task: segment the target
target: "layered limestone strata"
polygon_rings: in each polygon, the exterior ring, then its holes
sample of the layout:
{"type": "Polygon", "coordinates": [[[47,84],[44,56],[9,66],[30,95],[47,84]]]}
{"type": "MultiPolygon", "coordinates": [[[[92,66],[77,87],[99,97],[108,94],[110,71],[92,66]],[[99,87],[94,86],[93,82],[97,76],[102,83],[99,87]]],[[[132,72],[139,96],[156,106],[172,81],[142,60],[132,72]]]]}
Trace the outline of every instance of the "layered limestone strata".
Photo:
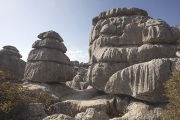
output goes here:
{"type": "MultiPolygon", "coordinates": [[[[89,52],[90,59],[89,60],[89,64],[91,65],[88,70],[88,80],[91,86],[98,90],[113,94],[124,94],[132,96],[136,98],[152,102],[156,102],[161,101],[160,97],[162,97],[162,95],[156,98],[152,97],[157,88],[162,94],[163,90],[161,87],[163,82],[167,80],[169,76],[173,69],[164,67],[164,74],[159,74],[163,71],[157,71],[161,69],[158,66],[157,62],[151,63],[147,63],[154,59],[158,59],[153,61],[163,61],[164,58],[174,58],[174,61],[176,61],[176,53],[180,48],[178,41],[180,38],[180,26],[175,26],[171,27],[164,21],[160,19],[154,19],[148,16],[148,13],[144,10],[136,8],[120,8],[116,9],[112,9],[106,12],[100,13],[98,17],[93,18],[93,26],[90,37],[89,44],[90,45],[89,52]],[[164,81],[162,81],[159,79],[165,74],[164,81]],[[134,76],[135,79],[132,77],[129,78],[129,75],[134,76]],[[132,67],[136,64],[137,68],[132,67]],[[166,73],[165,69],[170,72],[166,73]],[[150,67],[146,64],[151,64],[150,67]],[[115,78],[117,75],[120,77],[115,78]],[[157,77],[151,77],[153,76],[159,76],[157,77]],[[145,86],[151,86],[150,88],[145,86]],[[157,82],[160,80],[162,82],[157,82]],[[141,81],[141,83],[138,82],[141,81]]],[[[163,64],[162,66],[167,66],[167,64],[163,64]]],[[[169,61],[173,61],[168,59],[169,61]]]]}
{"type": "Polygon", "coordinates": [[[65,82],[69,80],[72,80],[73,76],[73,73],[70,61],[68,57],[63,53],[66,53],[67,50],[63,43],[62,44],[63,40],[59,34],[54,31],[46,31],[48,32],[44,32],[38,35],[38,39],[39,38],[43,40],[37,40],[32,46],[34,49],[30,51],[28,58],[28,61],[26,65],[24,77],[24,80],[42,82],[65,82]]]}
{"type": "Polygon", "coordinates": [[[19,58],[23,58],[22,57],[19,52],[19,51],[16,47],[8,45],[6,47],[5,45],[1,51],[0,49],[0,69],[5,71],[9,71],[14,77],[18,79],[22,79],[24,75],[24,71],[26,63],[26,62],[19,58]]]}

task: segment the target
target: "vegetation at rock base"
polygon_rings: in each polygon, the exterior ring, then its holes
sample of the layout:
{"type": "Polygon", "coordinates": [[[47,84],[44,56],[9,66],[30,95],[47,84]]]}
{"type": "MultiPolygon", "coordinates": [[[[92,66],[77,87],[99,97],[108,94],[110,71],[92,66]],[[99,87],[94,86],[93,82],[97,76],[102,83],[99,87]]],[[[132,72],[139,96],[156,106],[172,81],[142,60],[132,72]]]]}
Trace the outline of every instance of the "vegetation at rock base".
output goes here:
{"type": "Polygon", "coordinates": [[[173,72],[172,75],[168,81],[166,81],[166,83],[164,85],[166,94],[165,94],[168,99],[169,99],[169,103],[166,108],[163,112],[163,118],[166,120],[179,120],[180,118],[180,71],[177,71],[177,70],[173,72]]]}
{"type": "Polygon", "coordinates": [[[0,71],[0,120],[20,120],[22,113],[27,110],[29,103],[43,103],[45,107],[46,112],[48,112],[47,107],[48,109],[48,106],[58,101],[45,93],[42,93],[38,94],[34,91],[30,90],[26,88],[23,88],[22,84],[16,83],[16,80],[12,77],[11,76],[9,72],[5,72],[1,70],[0,71]]]}

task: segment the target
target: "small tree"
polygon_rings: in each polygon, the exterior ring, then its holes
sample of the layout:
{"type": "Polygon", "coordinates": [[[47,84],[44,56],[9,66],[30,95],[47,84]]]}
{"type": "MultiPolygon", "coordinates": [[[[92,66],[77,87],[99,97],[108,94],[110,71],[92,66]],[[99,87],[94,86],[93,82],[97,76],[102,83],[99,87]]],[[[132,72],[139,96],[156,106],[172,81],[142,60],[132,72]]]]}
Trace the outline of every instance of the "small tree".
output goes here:
{"type": "Polygon", "coordinates": [[[168,99],[169,99],[169,103],[166,108],[163,112],[163,118],[169,120],[180,120],[180,71],[177,71],[177,70],[173,72],[172,75],[168,81],[166,81],[164,85],[166,94],[165,94],[168,99]]]}

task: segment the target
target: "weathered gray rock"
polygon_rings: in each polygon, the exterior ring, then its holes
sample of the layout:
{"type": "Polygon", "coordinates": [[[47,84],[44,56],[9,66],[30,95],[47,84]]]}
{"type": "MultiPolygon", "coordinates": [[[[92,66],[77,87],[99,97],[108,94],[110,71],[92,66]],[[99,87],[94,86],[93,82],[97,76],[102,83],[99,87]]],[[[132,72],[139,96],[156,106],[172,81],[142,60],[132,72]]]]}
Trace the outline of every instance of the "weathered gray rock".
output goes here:
{"type": "Polygon", "coordinates": [[[45,93],[50,96],[54,98],[55,99],[57,99],[57,101],[61,101],[60,98],[69,94],[77,94],[77,91],[71,88],[70,88],[64,84],[62,83],[51,83],[51,84],[39,82],[25,82],[21,85],[23,85],[23,87],[28,88],[30,90],[34,91],[35,93],[36,94],[45,93]]]}
{"type": "Polygon", "coordinates": [[[18,49],[12,46],[4,46],[3,48],[5,49],[0,50],[0,70],[9,71],[13,77],[17,78],[18,79],[22,79],[24,75],[24,71],[26,63],[26,62],[19,58],[23,57],[20,55],[18,50],[16,50],[18,49]]]}
{"type": "Polygon", "coordinates": [[[7,49],[15,52],[19,52],[19,51],[16,47],[8,45],[7,45],[2,48],[7,49]]]}
{"type": "Polygon", "coordinates": [[[44,32],[39,34],[38,37],[38,38],[42,39],[51,38],[55,39],[61,42],[63,42],[63,40],[60,35],[56,32],[51,30],[51,31],[44,32]]]}
{"type": "Polygon", "coordinates": [[[49,116],[45,113],[44,108],[44,107],[42,103],[30,103],[28,107],[28,111],[29,119],[27,120],[41,120],[46,117],[49,116]]]}
{"type": "Polygon", "coordinates": [[[35,62],[28,62],[27,61],[24,75],[24,77],[25,75],[24,80],[32,81],[43,82],[64,82],[72,80],[73,76],[73,74],[72,67],[70,65],[60,64],[52,62],[38,61],[35,62]]]}
{"type": "MultiPolygon", "coordinates": [[[[83,98],[79,99],[81,100],[74,100],[76,99],[71,100],[67,100],[62,102],[59,102],[54,104],[49,107],[50,112],[52,112],[54,114],[61,114],[59,113],[67,115],[71,117],[75,117],[76,114],[81,112],[85,112],[87,108],[92,108],[92,107],[96,109],[98,111],[106,111],[111,107],[113,106],[113,96],[109,96],[107,95],[105,96],[98,96],[98,98],[93,98],[86,100],[82,100],[80,99],[85,99],[83,98]]],[[[82,97],[84,96],[80,96],[74,95],[78,97],[82,97]]]]}
{"type": "Polygon", "coordinates": [[[28,57],[28,61],[34,62],[39,61],[52,62],[60,64],[64,64],[71,65],[69,58],[64,54],[62,52],[55,49],[43,48],[39,49],[35,49],[31,50],[28,57]]]}
{"type": "Polygon", "coordinates": [[[88,88],[89,84],[88,82],[80,82],[80,89],[83,90],[88,88]]]}
{"type": "Polygon", "coordinates": [[[93,22],[94,26],[91,32],[90,38],[89,59],[89,63],[91,66],[88,71],[88,78],[90,85],[99,90],[103,90],[107,81],[115,71],[123,69],[116,66],[115,69],[105,65],[104,64],[102,69],[101,65],[97,66],[97,64],[103,64],[107,63],[117,65],[115,64],[126,64],[125,68],[135,64],[151,61],[152,59],[165,58],[176,58],[176,53],[180,48],[176,41],[179,39],[178,33],[179,35],[179,26],[171,27],[164,21],[160,19],[154,19],[148,16],[147,12],[143,10],[136,8],[122,8],[114,9],[114,8],[106,12],[102,12],[99,16],[95,18],[93,22]]]}
{"type": "Polygon", "coordinates": [[[166,28],[170,28],[170,27],[164,20],[160,19],[148,19],[145,24],[147,26],[145,27],[154,26],[161,25],[165,27],[166,28]]]}
{"type": "Polygon", "coordinates": [[[51,115],[43,119],[44,120],[75,120],[71,117],[63,114],[54,114],[52,115],[51,115]]]}
{"type": "Polygon", "coordinates": [[[0,56],[9,55],[10,56],[14,56],[18,58],[22,58],[23,57],[19,54],[20,53],[16,51],[8,48],[3,48],[5,49],[0,50],[0,56]]]}
{"type": "Polygon", "coordinates": [[[47,48],[56,49],[62,52],[62,53],[66,53],[67,49],[63,43],[58,41],[58,40],[50,38],[47,38],[43,40],[38,40],[33,43],[32,48],[47,48]]]}
{"type": "Polygon", "coordinates": [[[117,117],[109,120],[151,120],[162,119],[162,110],[165,108],[166,104],[161,103],[163,104],[154,105],[150,105],[140,102],[134,102],[136,101],[132,102],[127,106],[127,112],[124,116],[120,117],[117,117]]]}
{"type": "MultiPolygon", "coordinates": [[[[153,59],[160,58],[172,58],[176,57],[176,52],[179,48],[179,45],[174,45],[174,46],[166,44],[160,44],[162,45],[157,44],[153,45],[154,44],[145,44],[143,45],[138,47],[134,46],[120,47],[102,47],[98,49],[96,49],[92,55],[94,56],[97,62],[130,62],[128,63],[134,62],[138,63],[141,62],[145,62],[149,61],[153,59]]],[[[92,63],[92,58],[91,61],[92,63]]]]}
{"type": "Polygon", "coordinates": [[[83,77],[85,76],[81,75],[77,75],[72,79],[74,80],[66,82],[66,85],[74,89],[76,89],[81,90],[80,83],[81,82],[83,82],[83,77]]]}
{"type": "Polygon", "coordinates": [[[94,18],[93,17],[92,24],[95,26],[96,25],[98,21],[102,19],[106,19],[110,17],[125,16],[131,16],[135,15],[148,16],[148,15],[147,11],[137,8],[120,8],[114,9],[114,8],[110,10],[106,12],[106,11],[100,13],[99,16],[98,16],[94,18]]]}
{"type": "Polygon", "coordinates": [[[77,74],[73,79],[72,81],[68,81],[67,80],[66,85],[74,89],[81,90],[83,90],[87,88],[89,84],[87,81],[87,75],[86,77],[87,71],[87,69],[81,67],[81,68],[78,69],[77,74]]]}
{"type": "Polygon", "coordinates": [[[167,100],[163,94],[164,94],[163,83],[170,78],[168,77],[170,76],[173,69],[172,68],[172,64],[170,60],[168,59],[154,59],[153,61],[137,64],[136,64],[124,69],[117,72],[110,77],[108,82],[107,83],[105,88],[105,92],[112,94],[124,94],[132,96],[135,98],[151,102],[166,102],[167,100]]]}
{"type": "Polygon", "coordinates": [[[28,61],[26,65],[24,76],[24,81],[28,81],[45,82],[65,82],[73,79],[73,71],[72,66],[69,59],[64,53],[66,52],[66,48],[63,43],[60,43],[63,41],[59,34],[53,31],[46,31],[48,32],[44,32],[37,36],[41,39],[45,39],[44,40],[36,41],[33,45],[34,48],[35,46],[35,49],[31,50],[28,57],[28,61]]]}
{"type": "Polygon", "coordinates": [[[169,25],[164,21],[159,19],[149,19],[146,23],[146,25],[144,29],[143,30],[143,43],[176,43],[176,38],[175,40],[172,33],[171,33],[169,25]]]}
{"type": "Polygon", "coordinates": [[[179,42],[180,36],[180,25],[176,25],[176,26],[171,27],[171,31],[175,40],[177,40],[179,43],[180,41],[179,42]]]}
{"type": "Polygon", "coordinates": [[[99,63],[97,63],[90,66],[87,74],[88,78],[87,78],[90,85],[94,87],[96,89],[101,90],[103,91],[107,81],[108,81],[109,77],[115,73],[117,71],[125,68],[129,66],[129,64],[127,63],[115,63],[109,62],[105,63],[101,62],[99,63]]]}
{"type": "Polygon", "coordinates": [[[86,112],[82,112],[77,114],[75,117],[75,119],[80,120],[87,120],[85,119],[92,120],[109,120],[109,118],[105,112],[103,111],[101,111],[97,112],[95,108],[90,108],[86,109],[86,112]]]}
{"type": "Polygon", "coordinates": [[[114,25],[107,24],[103,26],[100,32],[102,34],[115,34],[116,30],[116,26],[114,25]]]}

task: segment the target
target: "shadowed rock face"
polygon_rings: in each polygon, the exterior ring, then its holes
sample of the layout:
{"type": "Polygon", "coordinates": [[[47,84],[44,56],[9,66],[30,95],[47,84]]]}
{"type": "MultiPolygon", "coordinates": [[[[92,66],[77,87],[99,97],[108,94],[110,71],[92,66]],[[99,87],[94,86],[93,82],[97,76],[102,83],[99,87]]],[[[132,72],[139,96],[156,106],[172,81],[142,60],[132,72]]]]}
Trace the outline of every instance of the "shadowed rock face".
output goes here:
{"type": "Polygon", "coordinates": [[[7,45],[9,46],[4,46],[2,50],[0,50],[0,69],[2,70],[9,71],[14,77],[18,79],[22,79],[24,75],[24,71],[26,62],[19,58],[23,58],[22,57],[19,52],[19,51],[16,47],[12,46],[7,45]]]}
{"type": "Polygon", "coordinates": [[[73,79],[73,73],[71,64],[69,58],[64,54],[67,50],[63,43],[62,44],[63,40],[59,34],[54,31],[49,31],[41,33],[37,37],[43,40],[38,40],[31,46],[36,49],[31,50],[28,57],[28,61],[26,65],[24,77],[24,80],[42,82],[65,82],[73,79]]]}
{"type": "Polygon", "coordinates": [[[167,80],[169,76],[173,69],[169,63],[175,64],[178,63],[179,59],[176,59],[176,52],[180,50],[180,45],[176,43],[180,38],[180,27],[178,26],[171,27],[164,21],[160,19],[154,19],[148,16],[147,11],[136,8],[119,8],[117,9],[112,9],[106,12],[100,13],[98,17],[93,18],[93,27],[90,35],[89,46],[90,44],[89,53],[90,57],[89,62],[90,66],[87,74],[88,80],[91,86],[101,91],[104,91],[111,94],[124,94],[132,96],[139,99],[148,101],[153,102],[166,101],[162,95],[163,92],[162,83],[167,80]],[[160,95],[153,94],[156,90],[160,95]],[[174,58],[173,60],[168,59],[170,58],[174,58]],[[163,75],[163,82],[161,79],[163,75]],[[165,61],[164,58],[168,58],[165,61]]]}

